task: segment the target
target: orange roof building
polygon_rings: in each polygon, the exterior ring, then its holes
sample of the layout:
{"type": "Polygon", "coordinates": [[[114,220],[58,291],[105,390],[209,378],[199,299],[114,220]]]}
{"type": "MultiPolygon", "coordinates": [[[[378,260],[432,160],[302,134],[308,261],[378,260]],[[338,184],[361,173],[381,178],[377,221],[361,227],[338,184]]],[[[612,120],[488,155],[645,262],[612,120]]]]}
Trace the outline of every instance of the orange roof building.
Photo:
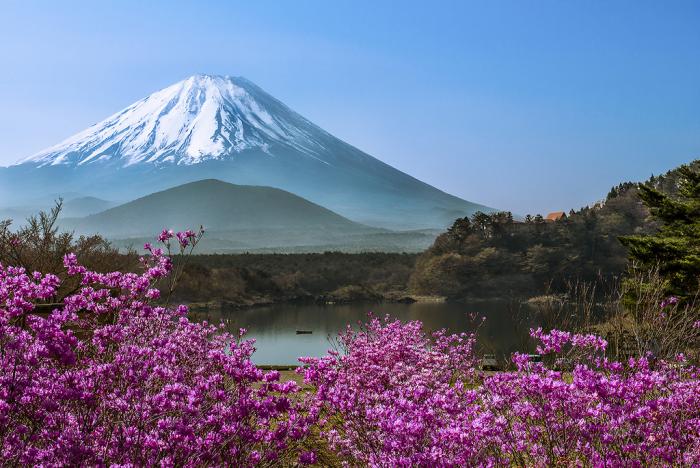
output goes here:
{"type": "Polygon", "coordinates": [[[557,212],[552,212],[548,214],[545,218],[545,221],[550,221],[552,222],[561,220],[566,219],[566,213],[563,211],[555,211],[557,212]]]}

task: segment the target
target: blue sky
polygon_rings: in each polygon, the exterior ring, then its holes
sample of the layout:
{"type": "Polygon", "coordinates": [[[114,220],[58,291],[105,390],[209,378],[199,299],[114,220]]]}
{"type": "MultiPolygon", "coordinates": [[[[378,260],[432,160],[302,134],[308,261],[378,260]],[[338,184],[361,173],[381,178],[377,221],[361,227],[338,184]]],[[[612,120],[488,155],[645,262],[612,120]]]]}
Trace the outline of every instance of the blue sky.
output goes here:
{"type": "Polygon", "coordinates": [[[57,142],[153,92],[197,72],[245,76],[326,130],[380,159],[420,179],[463,198],[520,213],[541,212],[579,207],[603,197],[610,186],[624,180],[639,180],[700,156],[700,1],[458,1],[297,1],[147,2],[3,2],[0,17],[0,162],[5,165],[57,142]]]}

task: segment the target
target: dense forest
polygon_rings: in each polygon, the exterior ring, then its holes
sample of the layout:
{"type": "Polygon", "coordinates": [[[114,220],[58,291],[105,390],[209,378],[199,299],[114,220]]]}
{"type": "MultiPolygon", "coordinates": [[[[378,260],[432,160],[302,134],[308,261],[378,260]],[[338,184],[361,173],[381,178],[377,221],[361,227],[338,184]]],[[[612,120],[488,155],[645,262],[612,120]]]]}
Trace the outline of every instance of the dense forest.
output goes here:
{"type": "MultiPolygon", "coordinates": [[[[620,237],[654,232],[659,228],[639,196],[640,184],[627,182],[612,188],[604,201],[583,208],[555,221],[546,220],[540,215],[527,217],[519,222],[508,212],[490,214],[478,213],[471,217],[458,219],[418,260],[408,286],[415,293],[442,295],[452,298],[525,297],[541,294],[565,292],[572,283],[581,282],[608,284],[615,281],[627,269],[627,251],[620,241],[620,237]]],[[[676,169],[660,176],[652,176],[644,185],[674,196],[677,191],[680,172],[676,169]]],[[[700,161],[695,161],[688,166],[695,171],[700,170],[700,161]]]]}
{"type": "Polygon", "coordinates": [[[352,254],[335,252],[312,254],[248,254],[196,255],[188,258],[182,279],[175,293],[177,299],[194,302],[223,302],[228,305],[239,306],[277,302],[308,300],[335,302],[392,300],[402,300],[407,293],[406,288],[417,258],[417,254],[371,253],[352,254]]]}

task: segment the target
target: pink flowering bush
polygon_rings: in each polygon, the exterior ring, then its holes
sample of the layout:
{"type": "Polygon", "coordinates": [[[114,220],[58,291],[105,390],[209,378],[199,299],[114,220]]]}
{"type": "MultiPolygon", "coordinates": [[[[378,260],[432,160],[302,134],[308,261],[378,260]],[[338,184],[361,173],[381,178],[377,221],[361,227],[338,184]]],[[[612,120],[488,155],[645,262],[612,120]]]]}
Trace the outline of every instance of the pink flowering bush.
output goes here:
{"type": "Polygon", "coordinates": [[[558,353],[564,345],[584,352],[577,360],[571,374],[549,369],[540,363],[529,363],[527,355],[515,355],[518,371],[495,374],[484,379],[481,389],[481,403],[485,412],[486,421],[496,429],[487,446],[499,462],[523,465],[547,465],[640,466],[681,464],[690,465],[700,462],[700,374],[696,367],[686,366],[681,355],[676,363],[658,363],[653,367],[648,358],[630,359],[627,363],[611,362],[594,354],[605,349],[605,341],[590,335],[577,335],[552,331],[549,335],[533,329],[532,335],[544,343],[538,350],[547,353],[558,353]]]}
{"type": "Polygon", "coordinates": [[[374,466],[552,466],[604,466],[693,465],[700,463],[700,372],[682,361],[652,366],[648,359],[633,359],[626,363],[608,362],[602,355],[608,343],[593,335],[580,335],[554,330],[548,333],[533,329],[532,335],[541,342],[539,352],[563,354],[576,360],[572,373],[551,370],[541,363],[529,363],[527,355],[514,355],[517,371],[481,375],[475,371],[471,336],[438,334],[432,339],[423,332],[420,323],[373,319],[364,330],[346,332],[339,337],[343,352],[333,352],[323,358],[304,358],[304,377],[316,390],[316,403],[323,412],[322,435],[347,463],[374,466]]]}
{"type": "Polygon", "coordinates": [[[202,235],[191,231],[176,233],[163,231],[158,238],[164,249],[146,244],[141,273],[100,273],[89,270],[70,253],[63,260],[66,276],[81,286],[48,314],[37,313],[37,304],[53,301],[63,281],[56,275],[28,272],[24,268],[0,265],[0,465],[83,466],[125,465],[132,466],[271,466],[338,462],[353,466],[700,466],[700,370],[680,354],[671,362],[645,355],[619,363],[606,358],[607,342],[596,335],[537,329],[530,330],[544,362],[531,362],[526,354],[514,354],[515,371],[481,373],[474,351],[475,334],[425,333],[420,322],[372,319],[358,329],[349,328],[337,338],[338,348],[322,358],[302,358],[300,371],[310,388],[302,390],[293,381],[281,382],[279,372],[264,372],[252,364],[253,341],[244,339],[245,330],[233,335],[214,325],[189,322],[186,307],[167,305],[184,261],[173,271],[172,255],[190,253],[202,235]]]}
{"type": "Polygon", "coordinates": [[[472,356],[473,336],[465,334],[449,335],[442,331],[429,336],[424,333],[420,322],[381,321],[375,318],[359,331],[349,329],[339,336],[340,349],[323,358],[304,358],[300,360],[309,366],[302,370],[306,381],[314,385],[316,400],[328,414],[322,433],[335,450],[346,459],[376,466],[385,466],[445,463],[453,459],[463,443],[455,431],[460,422],[471,410],[470,397],[473,393],[463,382],[473,375],[475,362],[472,356]]]}
{"type": "MultiPolygon", "coordinates": [[[[314,416],[302,399],[295,396],[300,390],[294,382],[280,383],[278,372],[263,372],[250,362],[254,343],[242,339],[244,331],[234,337],[213,326],[188,322],[186,307],[168,308],[154,305],[160,294],[155,285],[169,274],[172,267],[171,258],[162,249],[146,246],[150,254],[142,259],[144,273],[94,273],[80,265],[73,254],[64,258],[67,273],[80,279],[81,287],[45,318],[31,313],[36,302],[51,298],[61,283],[56,276],[25,272],[22,268],[0,266],[0,461],[10,465],[159,465],[163,466],[224,465],[244,466],[277,464],[284,460],[293,462],[301,452],[303,461],[311,457],[301,450],[314,416]]],[[[174,235],[182,251],[200,238],[190,231],[174,235]]],[[[168,244],[173,235],[167,232],[162,241],[168,244]]]]}

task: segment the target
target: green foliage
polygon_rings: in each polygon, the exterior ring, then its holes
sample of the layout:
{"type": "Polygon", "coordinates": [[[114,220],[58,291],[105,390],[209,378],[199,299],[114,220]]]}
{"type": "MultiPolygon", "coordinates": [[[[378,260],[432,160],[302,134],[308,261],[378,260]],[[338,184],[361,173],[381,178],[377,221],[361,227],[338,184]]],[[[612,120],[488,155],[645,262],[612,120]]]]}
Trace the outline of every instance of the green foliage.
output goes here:
{"type": "MultiPolygon", "coordinates": [[[[514,220],[511,213],[503,212],[491,214],[477,213],[470,218],[459,219],[443,234],[437,238],[433,246],[419,258],[410,282],[411,289],[416,293],[443,295],[453,298],[524,297],[548,293],[565,292],[571,281],[597,282],[619,276],[625,271],[627,262],[626,251],[618,240],[619,236],[651,232],[656,224],[648,220],[648,211],[639,199],[637,185],[627,182],[612,188],[605,202],[569,213],[567,218],[553,222],[547,221],[540,215],[526,215],[522,222],[514,220]]],[[[665,181],[657,177],[657,183],[665,181]]]]}
{"type": "Polygon", "coordinates": [[[658,267],[660,274],[667,280],[668,294],[687,295],[694,294],[698,289],[698,281],[700,277],[700,162],[696,161],[690,165],[685,165],[678,168],[673,178],[658,179],[639,187],[639,197],[648,208],[652,217],[660,223],[658,230],[650,235],[623,236],[619,239],[628,249],[630,258],[635,268],[647,270],[658,267]],[[669,179],[673,181],[673,185],[669,186],[669,179]]]}

